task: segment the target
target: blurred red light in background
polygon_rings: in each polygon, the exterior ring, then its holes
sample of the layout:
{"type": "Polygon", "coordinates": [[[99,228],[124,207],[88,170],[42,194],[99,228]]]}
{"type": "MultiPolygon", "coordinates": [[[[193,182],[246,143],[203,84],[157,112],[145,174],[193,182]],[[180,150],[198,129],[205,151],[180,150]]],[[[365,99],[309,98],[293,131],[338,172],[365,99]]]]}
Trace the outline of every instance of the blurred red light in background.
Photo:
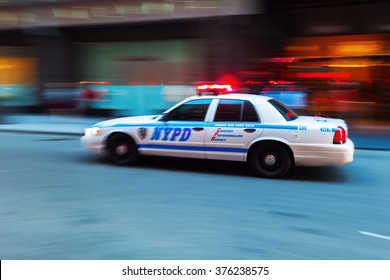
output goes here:
{"type": "Polygon", "coordinates": [[[298,78],[304,78],[323,79],[341,79],[350,78],[352,74],[348,73],[340,73],[322,72],[298,72],[297,75],[298,78]]]}

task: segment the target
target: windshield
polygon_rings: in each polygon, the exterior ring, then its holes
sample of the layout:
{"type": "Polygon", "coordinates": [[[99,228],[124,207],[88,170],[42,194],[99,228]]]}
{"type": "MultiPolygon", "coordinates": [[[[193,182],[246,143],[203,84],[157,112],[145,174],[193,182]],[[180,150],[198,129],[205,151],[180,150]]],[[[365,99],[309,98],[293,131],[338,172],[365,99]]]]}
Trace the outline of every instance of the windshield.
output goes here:
{"type": "Polygon", "coordinates": [[[298,114],[295,112],[290,108],[281,102],[275,99],[270,99],[268,102],[276,108],[279,112],[285,119],[287,121],[289,121],[294,120],[298,118],[298,114]]]}

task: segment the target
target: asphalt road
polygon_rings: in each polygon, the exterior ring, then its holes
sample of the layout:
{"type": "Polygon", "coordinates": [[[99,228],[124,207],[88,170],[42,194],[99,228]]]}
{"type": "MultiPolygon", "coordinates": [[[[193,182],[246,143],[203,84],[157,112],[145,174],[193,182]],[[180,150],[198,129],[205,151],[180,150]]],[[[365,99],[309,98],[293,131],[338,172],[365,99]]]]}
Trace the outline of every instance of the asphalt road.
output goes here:
{"type": "Polygon", "coordinates": [[[245,164],[227,162],[150,158],[143,159],[136,167],[118,167],[110,164],[81,148],[78,137],[67,136],[0,133],[0,259],[75,259],[79,260],[134,259],[289,259],[390,259],[390,192],[389,151],[357,150],[353,164],[339,167],[296,168],[281,180],[269,180],[255,177],[245,164]]]}

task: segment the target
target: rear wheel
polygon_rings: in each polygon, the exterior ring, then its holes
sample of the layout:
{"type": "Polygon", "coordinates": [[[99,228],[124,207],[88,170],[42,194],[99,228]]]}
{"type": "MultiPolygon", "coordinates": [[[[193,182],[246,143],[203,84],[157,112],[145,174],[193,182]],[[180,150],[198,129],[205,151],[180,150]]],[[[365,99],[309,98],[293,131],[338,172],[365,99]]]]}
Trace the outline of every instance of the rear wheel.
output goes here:
{"type": "Polygon", "coordinates": [[[287,148],[280,144],[276,143],[259,143],[253,150],[250,154],[248,160],[252,168],[256,174],[262,177],[271,178],[279,178],[285,175],[290,169],[292,160],[288,151],[287,148]]]}
{"type": "Polygon", "coordinates": [[[107,142],[107,150],[108,154],[107,155],[110,161],[116,164],[122,165],[126,165],[133,164],[138,160],[139,156],[138,151],[136,145],[132,139],[128,136],[123,134],[117,134],[110,137],[107,142]]]}

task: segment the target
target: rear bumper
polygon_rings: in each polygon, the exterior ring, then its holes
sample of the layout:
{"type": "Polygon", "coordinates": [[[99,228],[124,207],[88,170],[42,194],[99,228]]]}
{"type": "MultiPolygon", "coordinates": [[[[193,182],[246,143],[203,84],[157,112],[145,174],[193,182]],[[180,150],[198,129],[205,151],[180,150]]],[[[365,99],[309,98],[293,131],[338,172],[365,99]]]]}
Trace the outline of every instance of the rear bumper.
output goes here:
{"type": "Polygon", "coordinates": [[[296,166],[316,166],[339,165],[344,165],[349,163],[353,161],[354,155],[354,143],[348,138],[344,144],[329,144],[325,145],[311,144],[304,144],[296,145],[292,146],[296,166]]]}

